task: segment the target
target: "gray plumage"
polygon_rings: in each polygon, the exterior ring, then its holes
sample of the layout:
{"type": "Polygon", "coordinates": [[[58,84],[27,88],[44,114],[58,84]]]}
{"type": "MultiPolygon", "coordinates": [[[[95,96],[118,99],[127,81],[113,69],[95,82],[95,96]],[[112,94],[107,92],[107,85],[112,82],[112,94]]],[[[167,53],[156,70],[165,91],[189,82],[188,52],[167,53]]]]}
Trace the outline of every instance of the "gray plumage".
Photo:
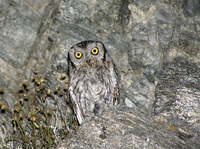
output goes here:
{"type": "Polygon", "coordinates": [[[84,41],[75,45],[70,49],[68,54],[69,70],[69,97],[71,100],[73,105],[73,109],[77,117],[79,124],[82,123],[86,116],[93,114],[98,115],[102,113],[106,106],[111,106],[115,105],[119,103],[119,87],[118,85],[119,81],[119,77],[118,72],[114,64],[103,43],[96,41],[84,41]]]}

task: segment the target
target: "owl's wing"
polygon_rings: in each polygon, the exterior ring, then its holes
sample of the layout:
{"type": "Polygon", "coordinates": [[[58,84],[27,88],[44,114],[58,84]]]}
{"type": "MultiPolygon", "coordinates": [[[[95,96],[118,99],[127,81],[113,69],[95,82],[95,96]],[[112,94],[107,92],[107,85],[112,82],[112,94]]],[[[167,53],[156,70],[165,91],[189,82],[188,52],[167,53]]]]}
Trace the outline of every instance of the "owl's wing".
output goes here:
{"type": "Polygon", "coordinates": [[[73,105],[73,109],[75,113],[79,123],[81,126],[82,121],[83,123],[84,117],[82,111],[78,103],[77,104],[77,100],[75,94],[74,95],[72,89],[71,91],[69,87],[69,89],[69,97],[71,100],[73,105]]]}
{"type": "Polygon", "coordinates": [[[114,75],[112,79],[113,79],[114,83],[114,95],[113,104],[115,105],[120,104],[120,97],[119,88],[120,76],[118,71],[115,65],[113,64],[114,75]]]}
{"type": "Polygon", "coordinates": [[[110,73],[111,81],[111,85],[113,93],[113,96],[112,101],[113,105],[116,105],[120,103],[120,97],[119,88],[120,78],[120,74],[116,67],[114,62],[110,56],[108,52],[106,52],[106,56],[107,66],[106,66],[110,73]]]}

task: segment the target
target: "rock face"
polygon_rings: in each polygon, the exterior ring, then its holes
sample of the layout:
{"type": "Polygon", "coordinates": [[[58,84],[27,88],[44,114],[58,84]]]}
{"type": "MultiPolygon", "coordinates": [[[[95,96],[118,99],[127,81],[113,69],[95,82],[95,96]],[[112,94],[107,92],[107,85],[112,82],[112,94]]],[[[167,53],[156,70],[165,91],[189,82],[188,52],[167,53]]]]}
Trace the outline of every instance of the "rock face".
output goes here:
{"type": "Polygon", "coordinates": [[[200,79],[200,68],[194,63],[189,63],[185,58],[177,57],[173,62],[164,64],[164,68],[162,72],[159,76],[160,80],[157,85],[155,91],[155,97],[154,112],[156,120],[161,122],[170,124],[177,127],[181,130],[180,135],[182,131],[183,132],[188,135],[195,136],[199,136],[199,124],[200,106],[199,104],[200,100],[199,95],[200,97],[200,85],[199,87],[200,79]],[[190,128],[189,130],[188,125],[190,128]]]}
{"type": "MultiPolygon", "coordinates": [[[[170,148],[198,148],[200,144],[194,141],[192,136],[185,140],[180,137],[174,133],[175,129],[173,129],[169,126],[166,128],[161,125],[156,124],[151,118],[146,116],[138,111],[132,109],[127,107],[116,107],[118,108],[107,109],[101,117],[96,117],[89,119],[79,128],[78,128],[77,132],[70,134],[56,149],[79,148],[118,148],[116,149],[123,148],[145,148],[152,149],[157,148],[161,149],[170,148]]],[[[200,138],[200,137],[196,138],[196,139],[200,138]]]]}
{"type": "MultiPolygon", "coordinates": [[[[67,75],[64,80],[62,75],[68,73],[67,52],[71,46],[83,40],[99,40],[103,42],[121,73],[121,96],[127,108],[112,109],[110,114],[108,109],[103,116],[94,118],[78,128],[76,134],[71,133],[66,140],[71,140],[71,142],[61,143],[60,146],[70,145],[71,147],[79,145],[72,140],[77,140],[84,147],[104,147],[95,145],[95,137],[99,142],[103,142],[107,147],[113,148],[109,142],[113,135],[116,135],[116,148],[127,147],[128,149],[131,141],[134,147],[160,148],[166,148],[170,147],[179,148],[183,147],[185,142],[187,148],[198,148],[199,116],[199,63],[200,55],[199,51],[200,43],[200,2],[197,0],[182,0],[176,1],[164,0],[158,1],[154,0],[146,1],[136,0],[132,1],[128,0],[89,0],[42,0],[0,0],[0,88],[5,90],[3,96],[1,93],[0,104],[1,109],[0,120],[0,144],[6,144],[6,138],[13,135],[13,120],[15,123],[16,107],[21,98],[26,98],[25,94],[20,93],[20,89],[23,85],[23,80],[31,81],[36,69],[42,77],[38,77],[34,85],[30,85],[29,92],[36,87],[36,96],[33,96],[31,91],[30,98],[34,97],[38,102],[35,110],[39,105],[45,109],[53,109],[53,114],[51,124],[51,128],[56,135],[63,128],[70,130],[71,122],[66,120],[71,118],[70,104],[65,93],[63,93],[64,88],[67,88],[67,75]],[[90,142],[88,137],[83,137],[87,127],[89,132],[95,136],[90,142]],[[130,123],[122,122],[122,114],[128,116],[130,123]],[[160,141],[161,136],[166,139],[170,139],[168,146],[164,139],[160,141]],[[141,124],[142,120],[144,123],[144,130],[136,123],[141,124]],[[44,101],[37,95],[44,95],[46,100],[44,101]],[[151,128],[147,134],[143,131],[148,129],[149,126],[151,128]],[[51,91],[51,96],[47,97],[48,91],[51,91]],[[44,82],[46,87],[41,88],[44,82]],[[2,110],[5,105],[7,110],[2,110]],[[123,135],[128,140],[122,139],[123,135]],[[155,118],[154,122],[150,117],[155,118]],[[105,121],[105,126],[101,126],[105,121]],[[120,129],[115,129],[118,125],[120,129]],[[137,110],[139,115],[134,111],[137,110]],[[130,115],[126,114],[130,111],[130,115]],[[106,135],[104,139],[104,131],[106,135]],[[85,146],[82,142],[86,142],[85,146]]],[[[24,118],[24,127],[30,120],[27,114],[24,118]]],[[[56,141],[54,139],[54,145],[58,144],[60,138],[56,141]]],[[[27,108],[20,107],[21,110],[26,110],[27,108]]],[[[32,118],[35,113],[32,109],[32,118]]]]}
{"type": "Polygon", "coordinates": [[[15,100],[13,96],[14,91],[19,87],[19,83],[22,83],[23,78],[30,79],[30,73],[35,65],[40,62],[40,57],[43,57],[44,53],[48,52],[39,52],[38,54],[38,49],[42,50],[42,49],[47,47],[49,44],[45,39],[43,40],[45,43],[40,42],[42,34],[47,27],[51,17],[57,7],[59,0],[54,0],[50,1],[50,0],[39,1],[29,0],[25,1],[17,0],[0,0],[0,14],[1,12],[0,18],[1,22],[0,27],[1,34],[0,35],[0,63],[1,67],[0,74],[0,83],[1,88],[5,88],[6,92],[7,92],[6,97],[8,96],[7,101],[9,105],[13,106],[15,100]],[[43,48],[39,47],[39,44],[44,46],[43,48]]]}

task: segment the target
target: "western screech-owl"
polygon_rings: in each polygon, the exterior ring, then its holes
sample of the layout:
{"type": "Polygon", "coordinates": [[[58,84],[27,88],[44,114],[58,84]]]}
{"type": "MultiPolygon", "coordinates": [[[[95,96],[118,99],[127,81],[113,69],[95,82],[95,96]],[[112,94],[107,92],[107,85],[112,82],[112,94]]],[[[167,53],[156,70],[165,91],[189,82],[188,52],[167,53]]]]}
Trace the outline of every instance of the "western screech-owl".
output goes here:
{"type": "Polygon", "coordinates": [[[98,115],[102,113],[106,106],[111,106],[115,105],[119,103],[119,77],[118,72],[113,61],[107,51],[103,43],[96,41],[83,41],[71,47],[68,53],[69,78],[69,88],[68,93],[73,105],[73,109],[80,125],[86,117],[92,114],[98,115]]]}

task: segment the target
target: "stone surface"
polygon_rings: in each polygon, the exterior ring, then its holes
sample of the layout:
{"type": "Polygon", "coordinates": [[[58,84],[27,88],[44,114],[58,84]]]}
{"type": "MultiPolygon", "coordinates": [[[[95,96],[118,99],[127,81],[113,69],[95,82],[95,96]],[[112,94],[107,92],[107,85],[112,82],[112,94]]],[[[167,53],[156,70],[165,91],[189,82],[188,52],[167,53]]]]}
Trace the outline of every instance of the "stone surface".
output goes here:
{"type": "Polygon", "coordinates": [[[110,148],[108,149],[114,148],[118,149],[123,148],[145,148],[152,149],[157,148],[161,149],[168,148],[198,148],[200,144],[198,141],[199,137],[198,138],[194,138],[197,132],[193,134],[188,139],[182,139],[177,133],[176,135],[175,129],[169,129],[172,127],[166,127],[152,120],[151,117],[147,117],[143,114],[131,108],[125,107],[120,107],[116,108],[113,108],[105,111],[102,116],[89,119],[80,127],[74,132],[68,135],[64,141],[58,145],[57,149],[78,148],[110,148]]]}
{"type": "Polygon", "coordinates": [[[1,18],[0,27],[1,34],[0,35],[0,66],[1,64],[0,77],[1,87],[6,87],[7,94],[5,95],[9,96],[7,103],[11,106],[13,106],[13,101],[14,99],[11,94],[17,89],[20,82],[23,78],[30,79],[30,73],[33,69],[38,62],[39,64],[40,55],[46,53],[48,42],[44,38],[42,43],[41,38],[43,31],[48,27],[50,19],[54,13],[57,7],[59,0],[48,0],[40,1],[28,0],[24,1],[20,0],[1,0],[0,3],[1,18]],[[43,50],[43,52],[38,53],[38,50],[43,50]],[[44,47],[39,47],[42,45],[44,47]]]}
{"type": "MultiPolygon", "coordinates": [[[[0,103],[4,102],[6,106],[6,111],[2,110],[2,105],[0,112],[0,148],[2,148],[2,144],[6,146],[6,137],[14,136],[13,135],[14,130],[12,121],[13,119],[13,108],[16,103],[19,102],[18,90],[23,83],[23,80],[31,81],[31,76],[33,71],[40,66],[41,73],[45,76],[44,72],[48,72],[46,66],[40,64],[44,62],[48,63],[47,59],[52,55],[48,53],[48,48],[51,48],[52,43],[48,41],[48,36],[44,36],[48,33],[48,28],[52,18],[59,3],[59,0],[46,0],[42,1],[38,0],[0,0],[0,64],[0,88],[5,90],[4,95],[0,95],[0,103]]],[[[25,124],[28,122],[24,122],[24,126],[25,124]]]]}
{"type": "MultiPolygon", "coordinates": [[[[167,126],[171,121],[174,127],[180,127],[183,131],[177,131],[186,136],[190,138],[194,128],[199,130],[198,99],[198,74],[200,55],[199,51],[200,43],[200,4],[198,0],[181,0],[177,1],[165,0],[158,1],[154,0],[145,1],[137,0],[132,1],[128,0],[80,0],[18,0],[0,0],[0,87],[5,89],[4,99],[6,99],[6,105],[12,109],[15,104],[16,100],[16,95],[24,79],[30,81],[32,73],[35,69],[39,70],[40,74],[45,78],[45,82],[52,91],[59,85],[62,91],[66,80],[60,80],[61,73],[67,73],[67,53],[70,47],[78,42],[85,40],[99,40],[103,42],[121,73],[121,97],[124,101],[125,105],[139,111],[143,112],[145,116],[152,116],[156,113],[156,120],[167,126]],[[162,114],[166,112],[166,109],[162,110],[166,103],[169,110],[175,117],[174,119],[166,118],[163,119],[162,114]],[[183,72],[190,72],[183,75],[176,75],[179,64],[188,66],[179,68],[183,72]],[[166,86],[165,82],[173,83],[173,88],[166,86]],[[167,88],[168,98],[161,93],[166,93],[167,88]],[[187,122],[190,122],[188,127],[183,127],[187,122]],[[168,75],[166,70],[173,73],[168,75]],[[188,71],[193,68],[197,71],[188,71]],[[175,59],[178,57],[183,57],[180,59],[175,59]],[[166,76],[170,78],[162,78],[166,76]]],[[[7,134],[12,134],[12,126],[10,113],[6,111],[5,113],[0,113],[0,140],[4,141],[7,134]]],[[[61,118],[70,116],[63,111],[68,111],[68,106],[64,107],[66,98],[55,95],[63,112],[57,113],[58,121],[58,128],[64,127],[61,118]]],[[[52,107],[52,98],[48,98],[46,105],[52,107]]]]}
{"type": "Polygon", "coordinates": [[[172,124],[176,126],[177,124],[182,130],[188,131],[188,128],[185,128],[185,124],[188,124],[195,129],[199,130],[200,126],[199,123],[200,107],[199,102],[200,104],[200,85],[199,87],[200,79],[200,70],[199,66],[194,63],[189,63],[185,58],[178,57],[172,62],[166,63],[163,70],[159,76],[160,80],[157,85],[155,90],[155,94],[154,113],[157,119],[158,119],[164,123],[172,124]]]}
{"type": "Polygon", "coordinates": [[[38,1],[29,0],[22,2],[22,0],[17,1],[11,0],[1,0],[1,11],[2,9],[1,16],[1,36],[0,45],[1,49],[0,51],[1,59],[2,59],[8,63],[9,63],[15,68],[20,68],[24,66],[30,53],[34,48],[35,44],[34,43],[40,35],[43,29],[46,25],[45,23],[46,23],[51,16],[55,6],[51,6],[51,7],[48,5],[56,5],[57,2],[58,4],[58,0],[52,1],[48,0],[40,1],[36,0],[38,1]]]}

